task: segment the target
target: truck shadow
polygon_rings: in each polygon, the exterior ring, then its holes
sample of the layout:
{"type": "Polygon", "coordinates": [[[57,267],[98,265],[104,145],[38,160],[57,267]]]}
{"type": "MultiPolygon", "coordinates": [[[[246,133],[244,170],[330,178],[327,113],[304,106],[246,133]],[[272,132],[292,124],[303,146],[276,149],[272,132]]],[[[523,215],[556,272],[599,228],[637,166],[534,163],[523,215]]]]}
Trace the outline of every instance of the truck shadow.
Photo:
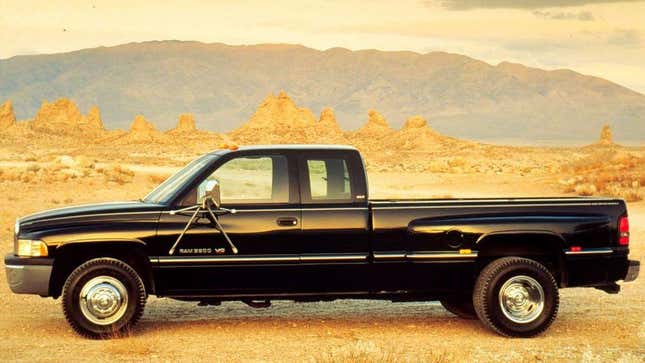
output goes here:
{"type": "Polygon", "coordinates": [[[415,329],[454,328],[466,331],[484,331],[477,320],[468,320],[462,319],[448,312],[438,302],[406,303],[393,303],[386,301],[358,300],[347,300],[331,302],[310,303],[276,302],[269,308],[255,309],[239,302],[226,302],[219,306],[200,307],[195,303],[179,302],[155,298],[146,308],[146,312],[134,331],[135,335],[156,332],[201,329],[208,330],[215,329],[230,332],[237,330],[243,330],[248,332],[249,328],[267,330],[279,330],[305,327],[311,331],[333,328],[336,332],[340,329],[349,330],[360,328],[404,329],[411,330],[415,329]]]}

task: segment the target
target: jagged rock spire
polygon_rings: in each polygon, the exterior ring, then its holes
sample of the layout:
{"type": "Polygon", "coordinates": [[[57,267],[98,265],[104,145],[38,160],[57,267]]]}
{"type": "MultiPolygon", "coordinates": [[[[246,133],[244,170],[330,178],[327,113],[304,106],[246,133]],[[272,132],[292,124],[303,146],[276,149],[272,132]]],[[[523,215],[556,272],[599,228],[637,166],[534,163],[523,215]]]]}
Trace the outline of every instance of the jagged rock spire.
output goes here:
{"type": "Polygon", "coordinates": [[[8,128],[16,124],[16,119],[11,100],[7,100],[0,108],[0,131],[8,128]]]}
{"type": "Polygon", "coordinates": [[[604,124],[601,130],[600,137],[598,143],[601,145],[609,145],[613,144],[612,137],[612,132],[610,127],[609,124],[604,124]]]}
{"type": "Polygon", "coordinates": [[[193,115],[189,113],[185,113],[187,114],[181,114],[179,117],[178,123],[176,127],[173,131],[178,132],[191,132],[196,131],[196,125],[195,120],[193,115]]]}

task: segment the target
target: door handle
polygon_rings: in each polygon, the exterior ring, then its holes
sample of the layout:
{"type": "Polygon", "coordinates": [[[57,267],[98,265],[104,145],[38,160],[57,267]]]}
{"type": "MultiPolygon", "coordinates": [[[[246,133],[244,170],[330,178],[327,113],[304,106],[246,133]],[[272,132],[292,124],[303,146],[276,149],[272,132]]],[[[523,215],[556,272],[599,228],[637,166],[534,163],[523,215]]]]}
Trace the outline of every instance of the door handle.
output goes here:
{"type": "Polygon", "coordinates": [[[299,223],[298,222],[297,218],[293,217],[281,217],[277,219],[277,225],[282,226],[295,226],[299,223]]]}

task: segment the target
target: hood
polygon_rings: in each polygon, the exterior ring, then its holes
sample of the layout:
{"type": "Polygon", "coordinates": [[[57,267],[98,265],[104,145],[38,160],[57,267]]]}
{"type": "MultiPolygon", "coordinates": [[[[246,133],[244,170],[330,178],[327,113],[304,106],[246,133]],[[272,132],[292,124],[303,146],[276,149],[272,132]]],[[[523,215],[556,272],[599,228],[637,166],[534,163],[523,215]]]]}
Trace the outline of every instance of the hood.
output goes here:
{"type": "Polygon", "coordinates": [[[29,215],[19,218],[21,229],[42,223],[47,224],[54,223],[56,224],[65,221],[69,222],[76,221],[85,221],[99,218],[103,219],[123,215],[138,216],[143,217],[157,215],[165,207],[161,204],[147,203],[139,201],[125,201],[123,202],[114,202],[90,204],[66,207],[62,208],[47,210],[29,215]]]}

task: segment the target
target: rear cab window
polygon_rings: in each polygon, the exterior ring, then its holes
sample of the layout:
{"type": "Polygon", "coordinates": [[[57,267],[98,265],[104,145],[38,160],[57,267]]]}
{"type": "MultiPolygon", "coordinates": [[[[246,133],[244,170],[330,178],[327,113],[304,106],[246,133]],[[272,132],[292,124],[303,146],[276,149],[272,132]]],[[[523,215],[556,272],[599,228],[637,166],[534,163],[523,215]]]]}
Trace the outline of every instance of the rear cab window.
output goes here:
{"type": "Polygon", "coordinates": [[[366,202],[365,179],[363,175],[362,162],[359,158],[352,157],[353,153],[341,152],[321,152],[301,156],[299,164],[300,172],[300,184],[301,200],[303,204],[350,204],[366,202]]]}

